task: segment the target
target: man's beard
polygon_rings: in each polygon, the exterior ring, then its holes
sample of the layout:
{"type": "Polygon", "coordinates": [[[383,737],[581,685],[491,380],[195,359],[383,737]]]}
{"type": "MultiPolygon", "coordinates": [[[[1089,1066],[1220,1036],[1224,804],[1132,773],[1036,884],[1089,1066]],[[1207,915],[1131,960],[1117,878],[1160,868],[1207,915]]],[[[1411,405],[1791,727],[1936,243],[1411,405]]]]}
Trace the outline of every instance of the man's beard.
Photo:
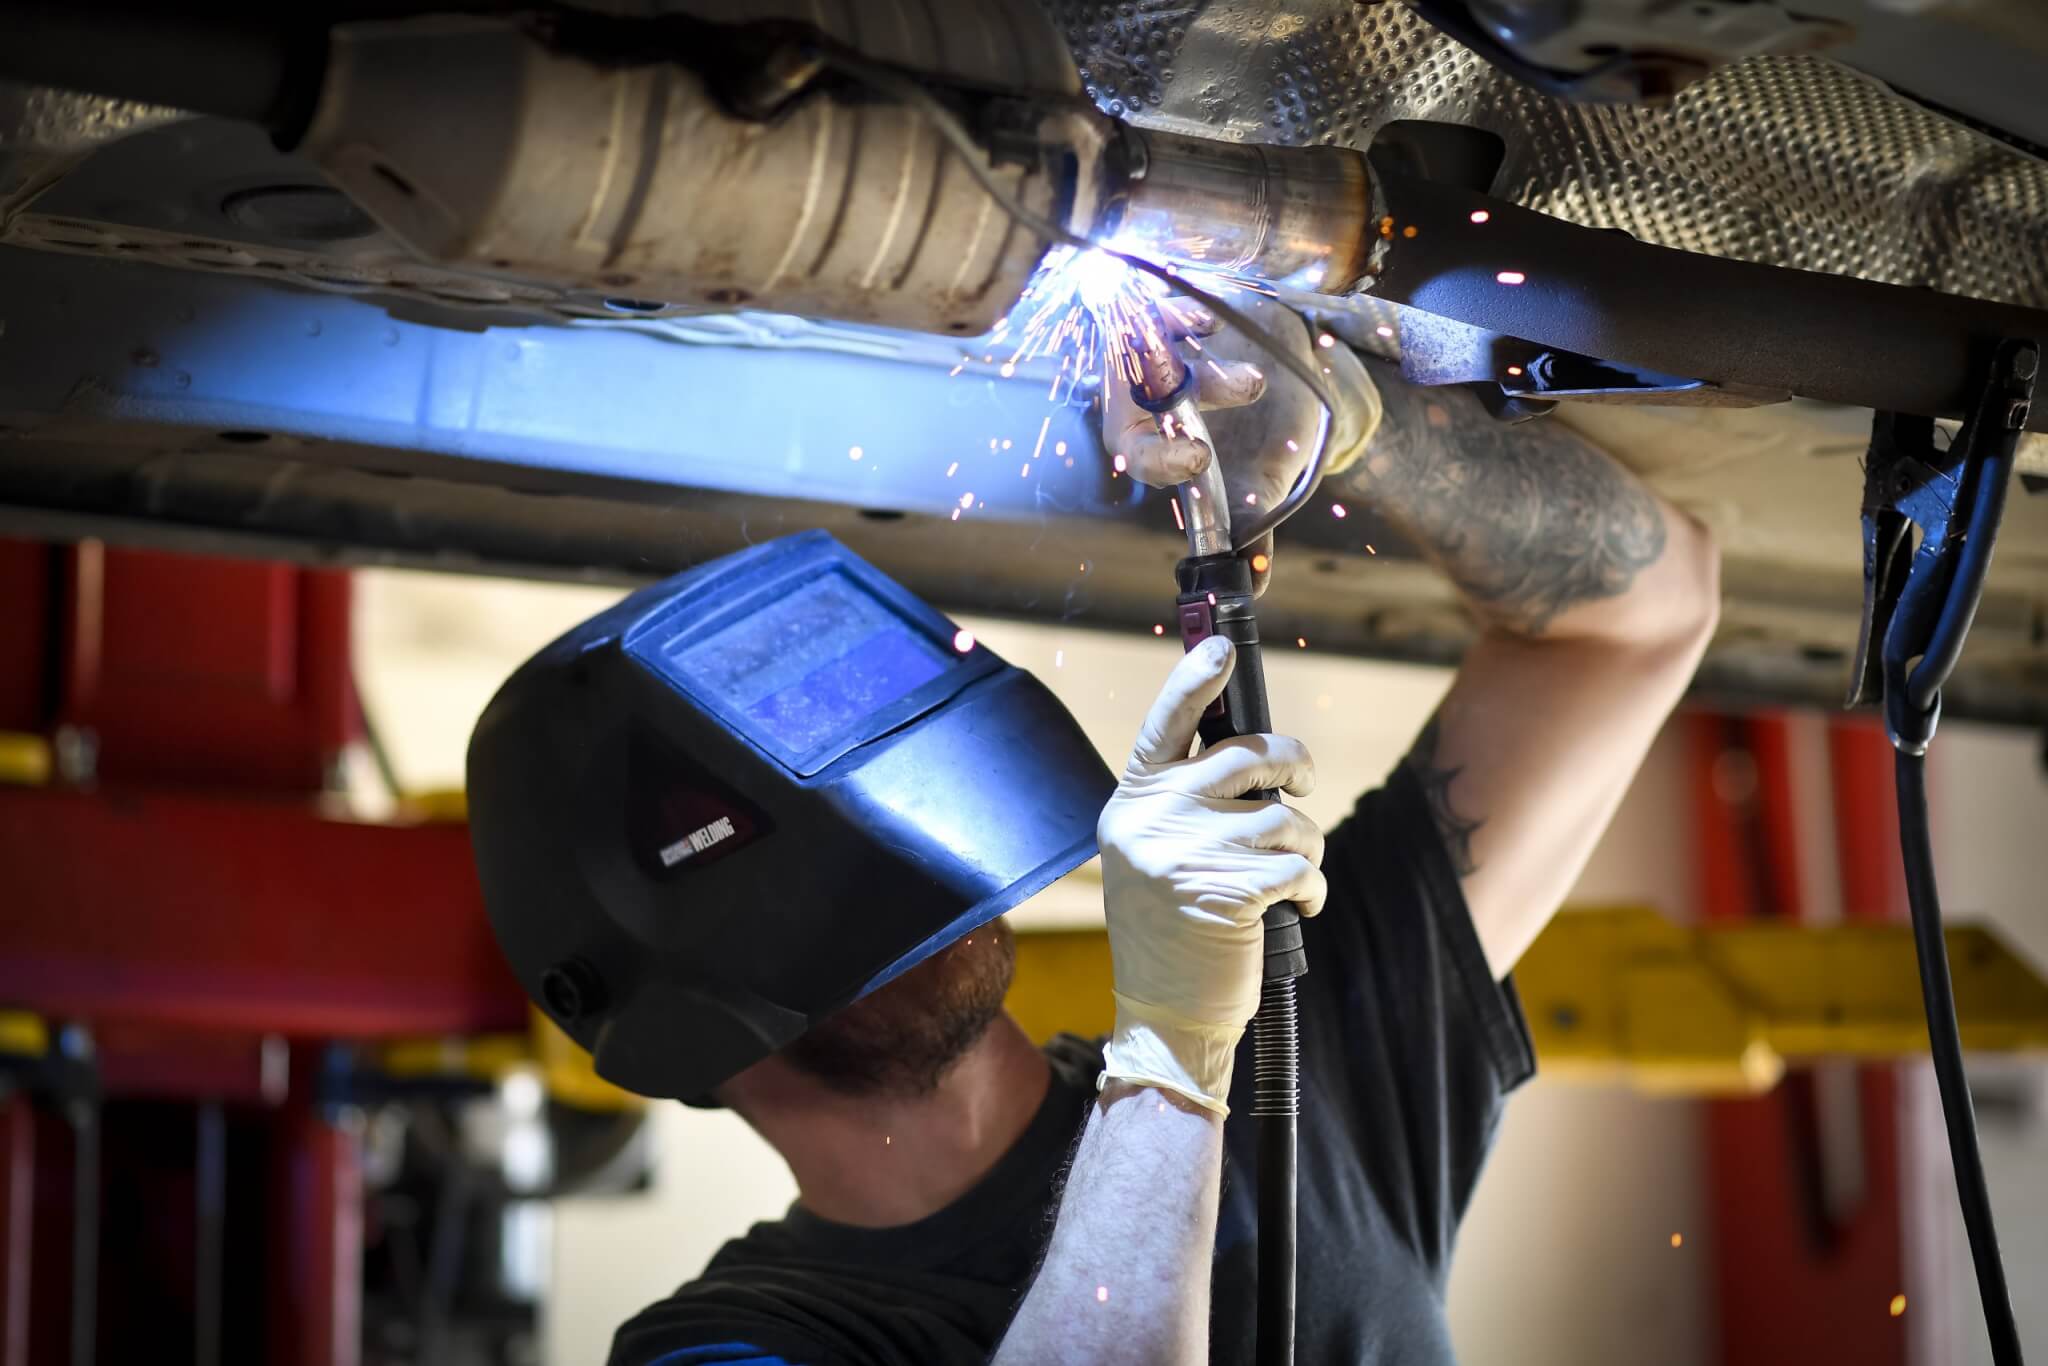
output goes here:
{"type": "Polygon", "coordinates": [[[866,1098],[914,1099],[934,1091],[945,1074],[984,1034],[1000,1013],[1014,970],[1014,940],[1006,920],[997,918],[812,1028],[783,1050],[783,1056],[799,1070],[842,1094],[866,1098]]]}

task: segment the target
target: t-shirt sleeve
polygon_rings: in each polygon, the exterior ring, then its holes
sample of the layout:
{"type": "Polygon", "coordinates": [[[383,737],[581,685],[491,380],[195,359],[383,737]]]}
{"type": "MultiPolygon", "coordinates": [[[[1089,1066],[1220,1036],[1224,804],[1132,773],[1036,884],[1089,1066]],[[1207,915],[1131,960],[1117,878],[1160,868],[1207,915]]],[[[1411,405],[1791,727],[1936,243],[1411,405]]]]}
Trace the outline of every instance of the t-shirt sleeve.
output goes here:
{"type": "Polygon", "coordinates": [[[1431,1268],[1442,1273],[1498,1124],[1506,1095],[1534,1073],[1534,1055],[1513,983],[1495,980],[1486,961],[1450,858],[1415,777],[1402,767],[1328,835],[1324,866],[1331,893],[1325,911],[1303,927],[1310,973],[1301,986],[1305,1128],[1350,1146],[1389,1220],[1431,1268]],[[1325,1107],[1329,1126],[1307,1118],[1309,1107],[1325,1107]]]}

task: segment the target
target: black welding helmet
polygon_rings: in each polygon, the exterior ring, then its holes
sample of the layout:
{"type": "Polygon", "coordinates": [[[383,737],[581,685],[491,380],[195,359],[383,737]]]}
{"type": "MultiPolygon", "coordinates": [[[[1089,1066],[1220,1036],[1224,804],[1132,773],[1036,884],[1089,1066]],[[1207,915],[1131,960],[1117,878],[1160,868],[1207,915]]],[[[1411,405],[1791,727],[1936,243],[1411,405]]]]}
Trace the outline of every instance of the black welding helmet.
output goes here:
{"type": "Polygon", "coordinates": [[[1095,853],[1095,823],[1114,781],[1075,721],[1041,682],[1003,660],[822,532],[807,532],[733,554],[636,593],[541,650],[506,682],[481,717],[468,749],[468,816],[482,886],[497,939],[528,994],[593,1056],[598,1074],[633,1092],[694,1100],[844,1006],[1027,898],[1095,853]]]}

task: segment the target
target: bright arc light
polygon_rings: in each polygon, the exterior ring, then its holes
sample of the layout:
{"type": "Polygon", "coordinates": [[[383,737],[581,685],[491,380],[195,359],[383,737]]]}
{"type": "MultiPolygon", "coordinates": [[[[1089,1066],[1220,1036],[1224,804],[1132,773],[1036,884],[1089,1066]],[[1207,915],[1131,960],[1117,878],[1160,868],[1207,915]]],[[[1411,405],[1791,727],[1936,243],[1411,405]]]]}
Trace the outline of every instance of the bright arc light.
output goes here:
{"type": "Polygon", "coordinates": [[[1069,262],[1053,267],[1066,271],[1076,297],[1093,312],[1103,312],[1133,283],[1132,277],[1139,274],[1119,258],[1099,249],[1077,253],[1069,262]]]}

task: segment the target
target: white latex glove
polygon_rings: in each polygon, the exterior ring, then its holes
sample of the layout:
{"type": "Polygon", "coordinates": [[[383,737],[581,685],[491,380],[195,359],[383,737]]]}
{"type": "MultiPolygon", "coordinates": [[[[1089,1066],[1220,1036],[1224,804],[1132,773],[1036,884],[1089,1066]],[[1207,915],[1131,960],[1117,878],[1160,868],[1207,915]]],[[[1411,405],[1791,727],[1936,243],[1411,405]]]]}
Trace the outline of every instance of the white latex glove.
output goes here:
{"type": "Polygon", "coordinates": [[[1186,655],[1170,675],[1141,730],[1116,792],[1099,819],[1106,915],[1113,960],[1116,1019],[1103,1076],[1167,1088],[1223,1114],[1238,1040],[1258,1006],[1263,968],[1262,913],[1273,904],[1294,900],[1305,917],[1320,912],[1326,896],[1322,832],[1308,817],[1276,800],[1248,800],[1244,794],[1273,788],[1304,796],[1313,788],[1313,761],[1300,741],[1280,735],[1236,736],[1189,758],[1201,714],[1221,693],[1234,665],[1234,651],[1226,639],[1214,636],[1186,655]]]}
{"type": "MultiPolygon", "coordinates": [[[[1193,301],[1178,298],[1161,301],[1161,319],[1195,373],[1198,404],[1205,411],[1212,439],[1222,452],[1233,523],[1243,525],[1286,495],[1313,455],[1321,426],[1321,406],[1309,389],[1263,351],[1255,340],[1226,326],[1193,301]]],[[[1277,302],[1246,294],[1229,300],[1301,359],[1319,368],[1338,405],[1327,439],[1325,475],[1337,473],[1357,459],[1377,430],[1382,413],[1378,390],[1354,353],[1341,342],[1320,348],[1303,318],[1277,302]]],[[[1207,467],[1214,455],[1206,444],[1185,435],[1162,436],[1155,417],[1131,400],[1128,383],[1112,371],[1104,373],[1104,446],[1113,455],[1122,455],[1130,477],[1156,488],[1183,482],[1207,467]]],[[[1254,558],[1254,592],[1263,593],[1271,573],[1274,548],[1270,534],[1243,553],[1266,556],[1263,569],[1254,558]]]]}

